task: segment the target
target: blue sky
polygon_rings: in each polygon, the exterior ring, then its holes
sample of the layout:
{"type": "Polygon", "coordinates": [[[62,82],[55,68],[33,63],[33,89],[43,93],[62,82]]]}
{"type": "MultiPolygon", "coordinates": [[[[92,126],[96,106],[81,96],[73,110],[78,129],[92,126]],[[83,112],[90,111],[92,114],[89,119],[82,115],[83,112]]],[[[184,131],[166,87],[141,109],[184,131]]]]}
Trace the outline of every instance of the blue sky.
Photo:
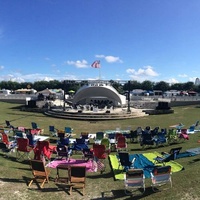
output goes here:
{"type": "Polygon", "coordinates": [[[0,81],[6,81],[11,80],[21,82],[31,82],[43,80],[93,80],[97,79],[110,80],[135,80],[141,82],[145,80],[155,81],[153,82],[165,81],[171,83],[182,83],[195,80],[200,74],[200,1],[198,0],[83,0],[0,0],[0,81]],[[101,69],[92,68],[91,65],[96,60],[100,60],[101,64],[101,69]]]}

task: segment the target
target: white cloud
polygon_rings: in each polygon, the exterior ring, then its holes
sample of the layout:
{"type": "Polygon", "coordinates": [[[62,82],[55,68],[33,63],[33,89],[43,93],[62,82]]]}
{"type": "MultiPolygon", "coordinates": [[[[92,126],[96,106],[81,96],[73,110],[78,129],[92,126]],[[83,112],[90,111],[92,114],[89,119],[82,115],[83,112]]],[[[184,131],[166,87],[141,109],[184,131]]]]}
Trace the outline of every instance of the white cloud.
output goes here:
{"type": "Polygon", "coordinates": [[[95,55],[96,58],[103,58],[109,63],[114,63],[119,62],[120,63],[124,62],[118,57],[112,56],[98,55],[95,55]]]}
{"type": "Polygon", "coordinates": [[[96,58],[104,58],[106,56],[102,55],[95,55],[96,58]]]}
{"type": "Polygon", "coordinates": [[[5,67],[1,65],[0,68],[0,70],[3,70],[4,68],[5,67]]]}
{"type": "MultiPolygon", "coordinates": [[[[23,74],[18,72],[14,72],[6,75],[0,74],[0,81],[10,81],[22,83],[25,82],[29,82],[46,81],[57,80],[61,81],[66,80],[86,80],[86,78],[81,76],[83,76],[83,74],[79,76],[72,74],[67,73],[63,74],[59,73],[60,72],[58,69],[56,72],[55,70],[53,74],[42,74],[38,73],[28,74],[23,74]]],[[[99,78],[95,78],[93,79],[97,79],[99,78]]]]}
{"type": "Polygon", "coordinates": [[[154,78],[154,76],[158,76],[158,73],[153,70],[153,67],[149,66],[145,66],[143,70],[141,67],[138,71],[137,73],[136,71],[136,75],[153,76],[154,78]]]}
{"type": "Polygon", "coordinates": [[[66,61],[65,64],[72,65],[78,68],[87,68],[88,66],[88,62],[85,60],[79,61],[81,60],[76,60],[78,61],[66,61]]]}
{"type": "Polygon", "coordinates": [[[134,74],[135,72],[135,70],[133,69],[128,69],[125,71],[129,74],[134,74]]]}
{"type": "Polygon", "coordinates": [[[122,59],[121,61],[119,57],[110,56],[106,56],[105,59],[107,62],[112,63],[118,62],[122,63],[122,59]]]}
{"type": "Polygon", "coordinates": [[[177,76],[184,78],[189,77],[185,74],[180,74],[177,76]]]}
{"type": "Polygon", "coordinates": [[[25,82],[25,80],[26,79],[22,78],[22,76],[18,74],[19,75],[8,74],[7,75],[1,76],[0,77],[1,82],[2,81],[6,81],[21,82],[25,82]]]}
{"type": "Polygon", "coordinates": [[[32,74],[26,74],[16,73],[12,73],[14,74],[0,75],[0,81],[6,81],[21,82],[19,83],[26,82],[32,82],[46,80],[44,81],[57,80],[61,80],[64,78],[53,76],[55,75],[39,74],[40,73],[32,74]]]}
{"type": "Polygon", "coordinates": [[[126,71],[129,75],[129,77],[135,80],[140,81],[148,80],[152,78],[153,77],[159,76],[159,74],[158,73],[154,71],[153,67],[149,66],[144,66],[146,67],[140,68],[136,71],[135,69],[131,68],[127,69],[126,71]]]}
{"type": "Polygon", "coordinates": [[[166,82],[172,84],[179,83],[179,81],[174,78],[171,78],[165,81],[166,82]]]}
{"type": "Polygon", "coordinates": [[[195,82],[195,81],[197,77],[191,77],[190,76],[189,81],[194,82],[195,82]]]}

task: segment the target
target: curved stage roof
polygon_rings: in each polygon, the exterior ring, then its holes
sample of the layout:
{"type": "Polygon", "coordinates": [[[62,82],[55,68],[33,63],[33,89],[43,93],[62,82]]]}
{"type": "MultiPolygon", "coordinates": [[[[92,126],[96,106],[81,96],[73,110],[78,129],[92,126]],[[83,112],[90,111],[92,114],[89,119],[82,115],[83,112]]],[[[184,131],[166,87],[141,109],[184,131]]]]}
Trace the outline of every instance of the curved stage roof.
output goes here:
{"type": "Polygon", "coordinates": [[[126,96],[122,95],[119,94],[116,89],[111,86],[110,84],[101,82],[93,82],[80,88],[76,93],[73,99],[73,104],[87,104],[91,103],[91,100],[107,100],[111,102],[114,106],[125,105],[126,103],[126,96]]]}

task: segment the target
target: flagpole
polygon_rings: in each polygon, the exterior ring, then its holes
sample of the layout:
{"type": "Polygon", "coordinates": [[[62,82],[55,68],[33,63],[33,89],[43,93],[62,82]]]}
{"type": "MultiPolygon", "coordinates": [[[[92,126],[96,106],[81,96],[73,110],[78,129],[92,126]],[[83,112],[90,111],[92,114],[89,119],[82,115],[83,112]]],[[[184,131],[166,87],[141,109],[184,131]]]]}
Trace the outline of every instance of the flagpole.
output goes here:
{"type": "Polygon", "coordinates": [[[99,81],[101,78],[101,74],[100,67],[101,69],[100,64],[100,60],[97,60],[93,62],[91,66],[95,68],[99,68],[99,81]]]}
{"type": "Polygon", "coordinates": [[[99,80],[101,80],[101,72],[99,67],[99,80]]]}

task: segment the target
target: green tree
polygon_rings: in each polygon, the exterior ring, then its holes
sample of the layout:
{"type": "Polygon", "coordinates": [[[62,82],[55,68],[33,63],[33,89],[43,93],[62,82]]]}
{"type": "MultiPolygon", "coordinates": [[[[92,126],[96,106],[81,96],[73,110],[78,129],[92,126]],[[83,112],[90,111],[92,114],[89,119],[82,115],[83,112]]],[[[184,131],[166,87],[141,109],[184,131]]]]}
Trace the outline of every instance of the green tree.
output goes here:
{"type": "Polygon", "coordinates": [[[195,86],[193,82],[186,82],[188,83],[184,83],[183,86],[184,90],[188,90],[186,91],[190,90],[194,90],[195,87],[193,86],[195,86]]]}
{"type": "MultiPolygon", "coordinates": [[[[130,81],[130,92],[131,91],[135,89],[141,89],[141,83],[137,81],[130,81]]],[[[128,91],[129,89],[128,82],[126,82],[123,86],[123,90],[126,91],[128,91]]]]}
{"type": "Polygon", "coordinates": [[[111,80],[109,81],[114,88],[120,93],[123,94],[124,92],[122,85],[118,82],[116,81],[111,80]]]}
{"type": "Polygon", "coordinates": [[[169,83],[163,81],[159,81],[161,82],[155,83],[154,88],[154,90],[160,90],[164,92],[165,91],[169,90],[170,88],[169,83]]]}
{"type": "Polygon", "coordinates": [[[152,82],[150,81],[146,80],[142,82],[141,85],[141,89],[146,90],[152,91],[154,86],[154,82],[152,82]]]}
{"type": "Polygon", "coordinates": [[[170,88],[172,90],[176,90],[180,91],[184,90],[183,83],[174,83],[176,84],[172,84],[170,88]]]}
{"type": "Polygon", "coordinates": [[[48,81],[36,81],[38,82],[34,82],[33,87],[35,90],[40,91],[45,90],[43,89],[49,88],[50,85],[48,81]]]}

